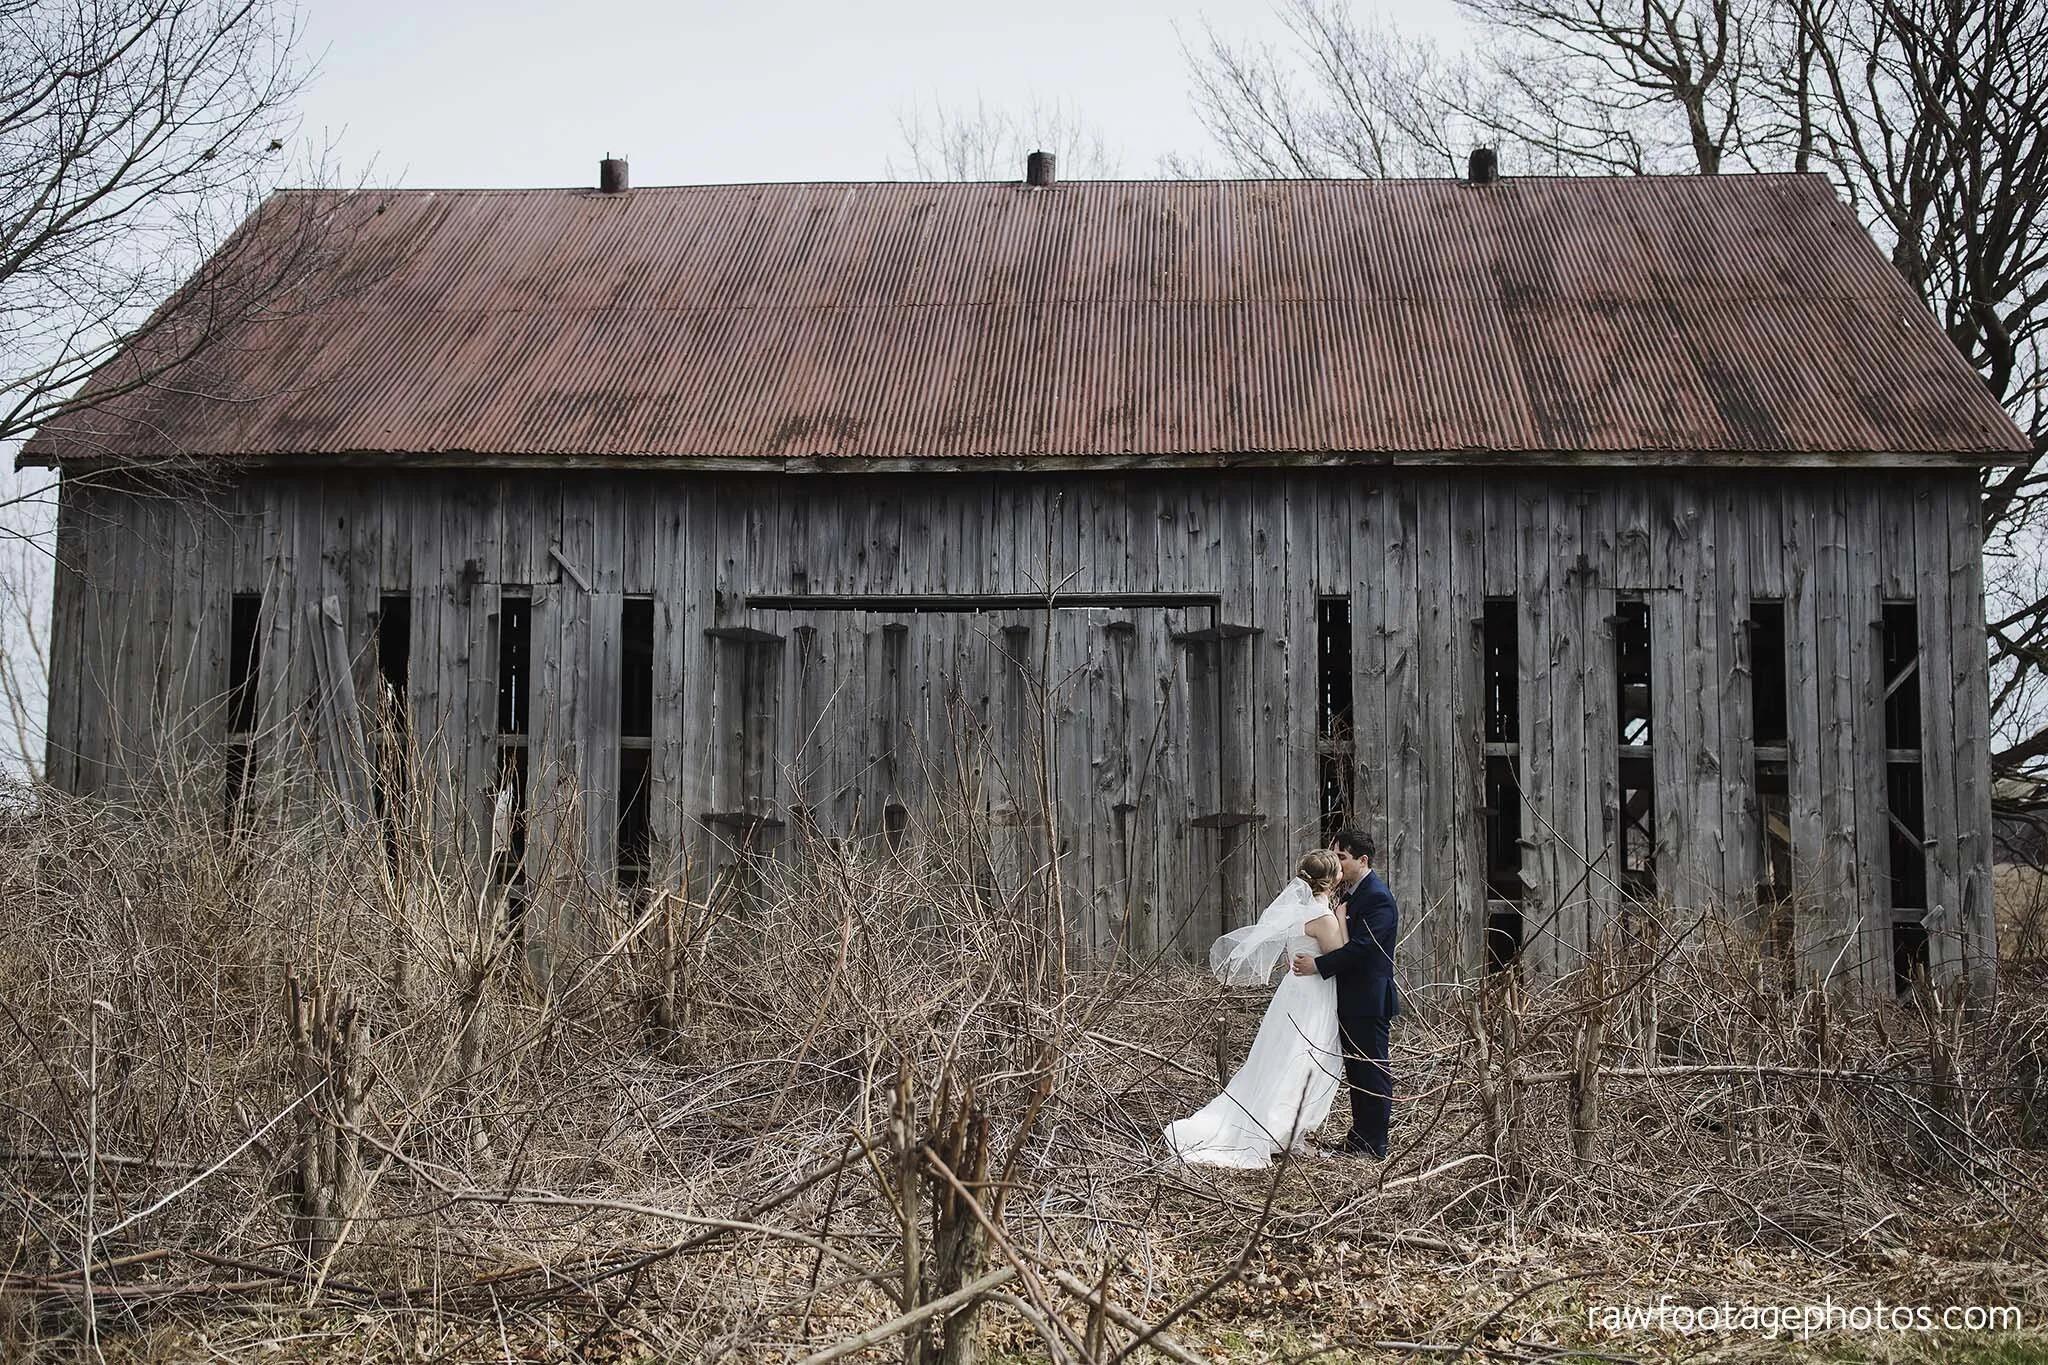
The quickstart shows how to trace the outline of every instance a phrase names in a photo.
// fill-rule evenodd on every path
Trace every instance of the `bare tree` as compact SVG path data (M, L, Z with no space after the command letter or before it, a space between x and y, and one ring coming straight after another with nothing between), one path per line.
M1473 67L1445 57L1432 42L1358 15L1335 0L1278 0L1275 14L1291 40L1285 48L1266 43L1235 45L1205 23L1198 41L1183 37L1183 50L1190 64L1195 110L1228 163L1240 174L1282 177L1383 176L1449 174L1460 161L1456 110L1472 97Z
M0 0L0 453L12 454L30 432L69 411L146 388L204 351L227 327L269 309L290 306L317 237L312 224L280 221L318 211L311 201L272 200L265 224L236 229L284 174L312 177L319 158L293 154L294 102L308 71L296 55L301 25L291 0ZM13 541L0 605L0 723L12 736L0 748L0 764L31 772L43 691L41 631L55 481L37 470L0 479L0 540Z
M2026 0L1459 0L1478 31L1469 49L1451 54L1358 15L1341 0L1277 0L1283 47L1209 40L1189 55L1195 105L1218 147L1240 173L1262 175L1450 173L1462 147L1492 141L1510 169L1581 173L1715 173L1729 167L1825 172L2033 443L2030 459L1986 474L1984 507L1994 676L1995 776L2003 809L2048 811L2048 579L2038 569L2048 525L2048 172L2048 5Z
M191 352L213 326L272 297L277 281L235 254L215 251L286 168L286 145L297 129L290 110L305 75L295 56L297 14L282 0L0 0L0 369L7 399L0 409L0 441L14 441L67 407L84 377L125 346L130 357L123 385L141 384ZM205 299L205 308L159 309L182 286L185 302Z
M1719 172L1731 155L1741 155L1757 132L1740 117L1756 64L1756 5L1749 0L1653 0L1635 5L1608 0L1462 0L1471 16L1505 39L1486 66L1510 97L1489 110L1467 109L1468 115L1576 170Z
M1062 102L1047 104L1035 101L1021 114L992 108L979 99L971 109L921 103L897 114L901 158L891 158L885 172L892 178L935 180L997 181L1022 179L1027 153L1038 149L1058 156L1060 175L1069 178L1114 178L1118 164L1099 127Z
M2048 10L2029 0L1795 0L1799 94L1811 100L1815 113L1801 132L1891 250L1894 264L1928 301L1948 333L2033 443L2029 462L1988 473L1983 523L1993 562L1991 643L2003 744L1995 760L2001 777L2048 776L2048 729L2036 698L2048 676L2048 604L2036 572L2048 478L2040 467L2048 451L2048 111Z

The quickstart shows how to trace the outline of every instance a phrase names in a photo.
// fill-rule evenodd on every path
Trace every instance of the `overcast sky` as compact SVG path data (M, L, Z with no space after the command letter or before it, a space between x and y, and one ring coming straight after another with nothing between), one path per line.
M636 185L874 178L904 161L898 116L920 105L1015 110L1060 103L1099 128L1124 176L1153 176L1163 154L1202 154L1207 141L1190 108L1180 32L1198 40L1204 18L1230 37L1283 36L1268 1L1056 0L1003 4L958 0L678 2L591 0L574 5L533 0L423 4L416 0L307 0L307 49L321 64L305 105L307 136L334 135L346 178L413 187L550 186L592 184L601 155L628 155ZM1376 7L1390 17L1442 33L1455 23L1450 0L1391 0Z

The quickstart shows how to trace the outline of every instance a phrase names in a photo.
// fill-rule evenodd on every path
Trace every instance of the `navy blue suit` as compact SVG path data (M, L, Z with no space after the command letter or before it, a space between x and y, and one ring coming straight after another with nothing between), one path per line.
M1375 872L1370 872L1342 899L1349 941L1315 959L1318 974L1335 982L1341 1043L1353 1117L1345 1145L1385 1156L1391 1111L1392 1079L1389 1065L1390 1019L1401 1012L1392 959L1399 933L1399 910L1388 888Z

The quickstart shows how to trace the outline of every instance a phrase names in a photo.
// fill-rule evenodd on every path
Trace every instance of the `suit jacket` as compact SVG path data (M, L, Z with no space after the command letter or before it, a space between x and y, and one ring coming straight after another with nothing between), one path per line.
M1396 903L1385 883L1370 870L1343 900L1348 942L1314 959L1320 976L1336 981L1338 1011L1341 1016L1392 1017L1401 1013L1394 977L1393 956L1398 936L1399 915Z

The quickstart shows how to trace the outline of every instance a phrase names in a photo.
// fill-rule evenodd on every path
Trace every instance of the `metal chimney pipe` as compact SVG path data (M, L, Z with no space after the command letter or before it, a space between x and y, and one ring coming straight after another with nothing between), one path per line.
M1033 151L1028 154L1025 180L1028 185L1036 187L1050 187L1056 180L1056 160L1054 154L1044 151Z
M1493 147L1481 146L1471 151L1468 162L1468 183L1475 185L1493 184L1499 178L1497 154Z
M628 187L628 161L624 158L612 158L608 157L600 160L599 190L605 193L617 193L625 191Z

